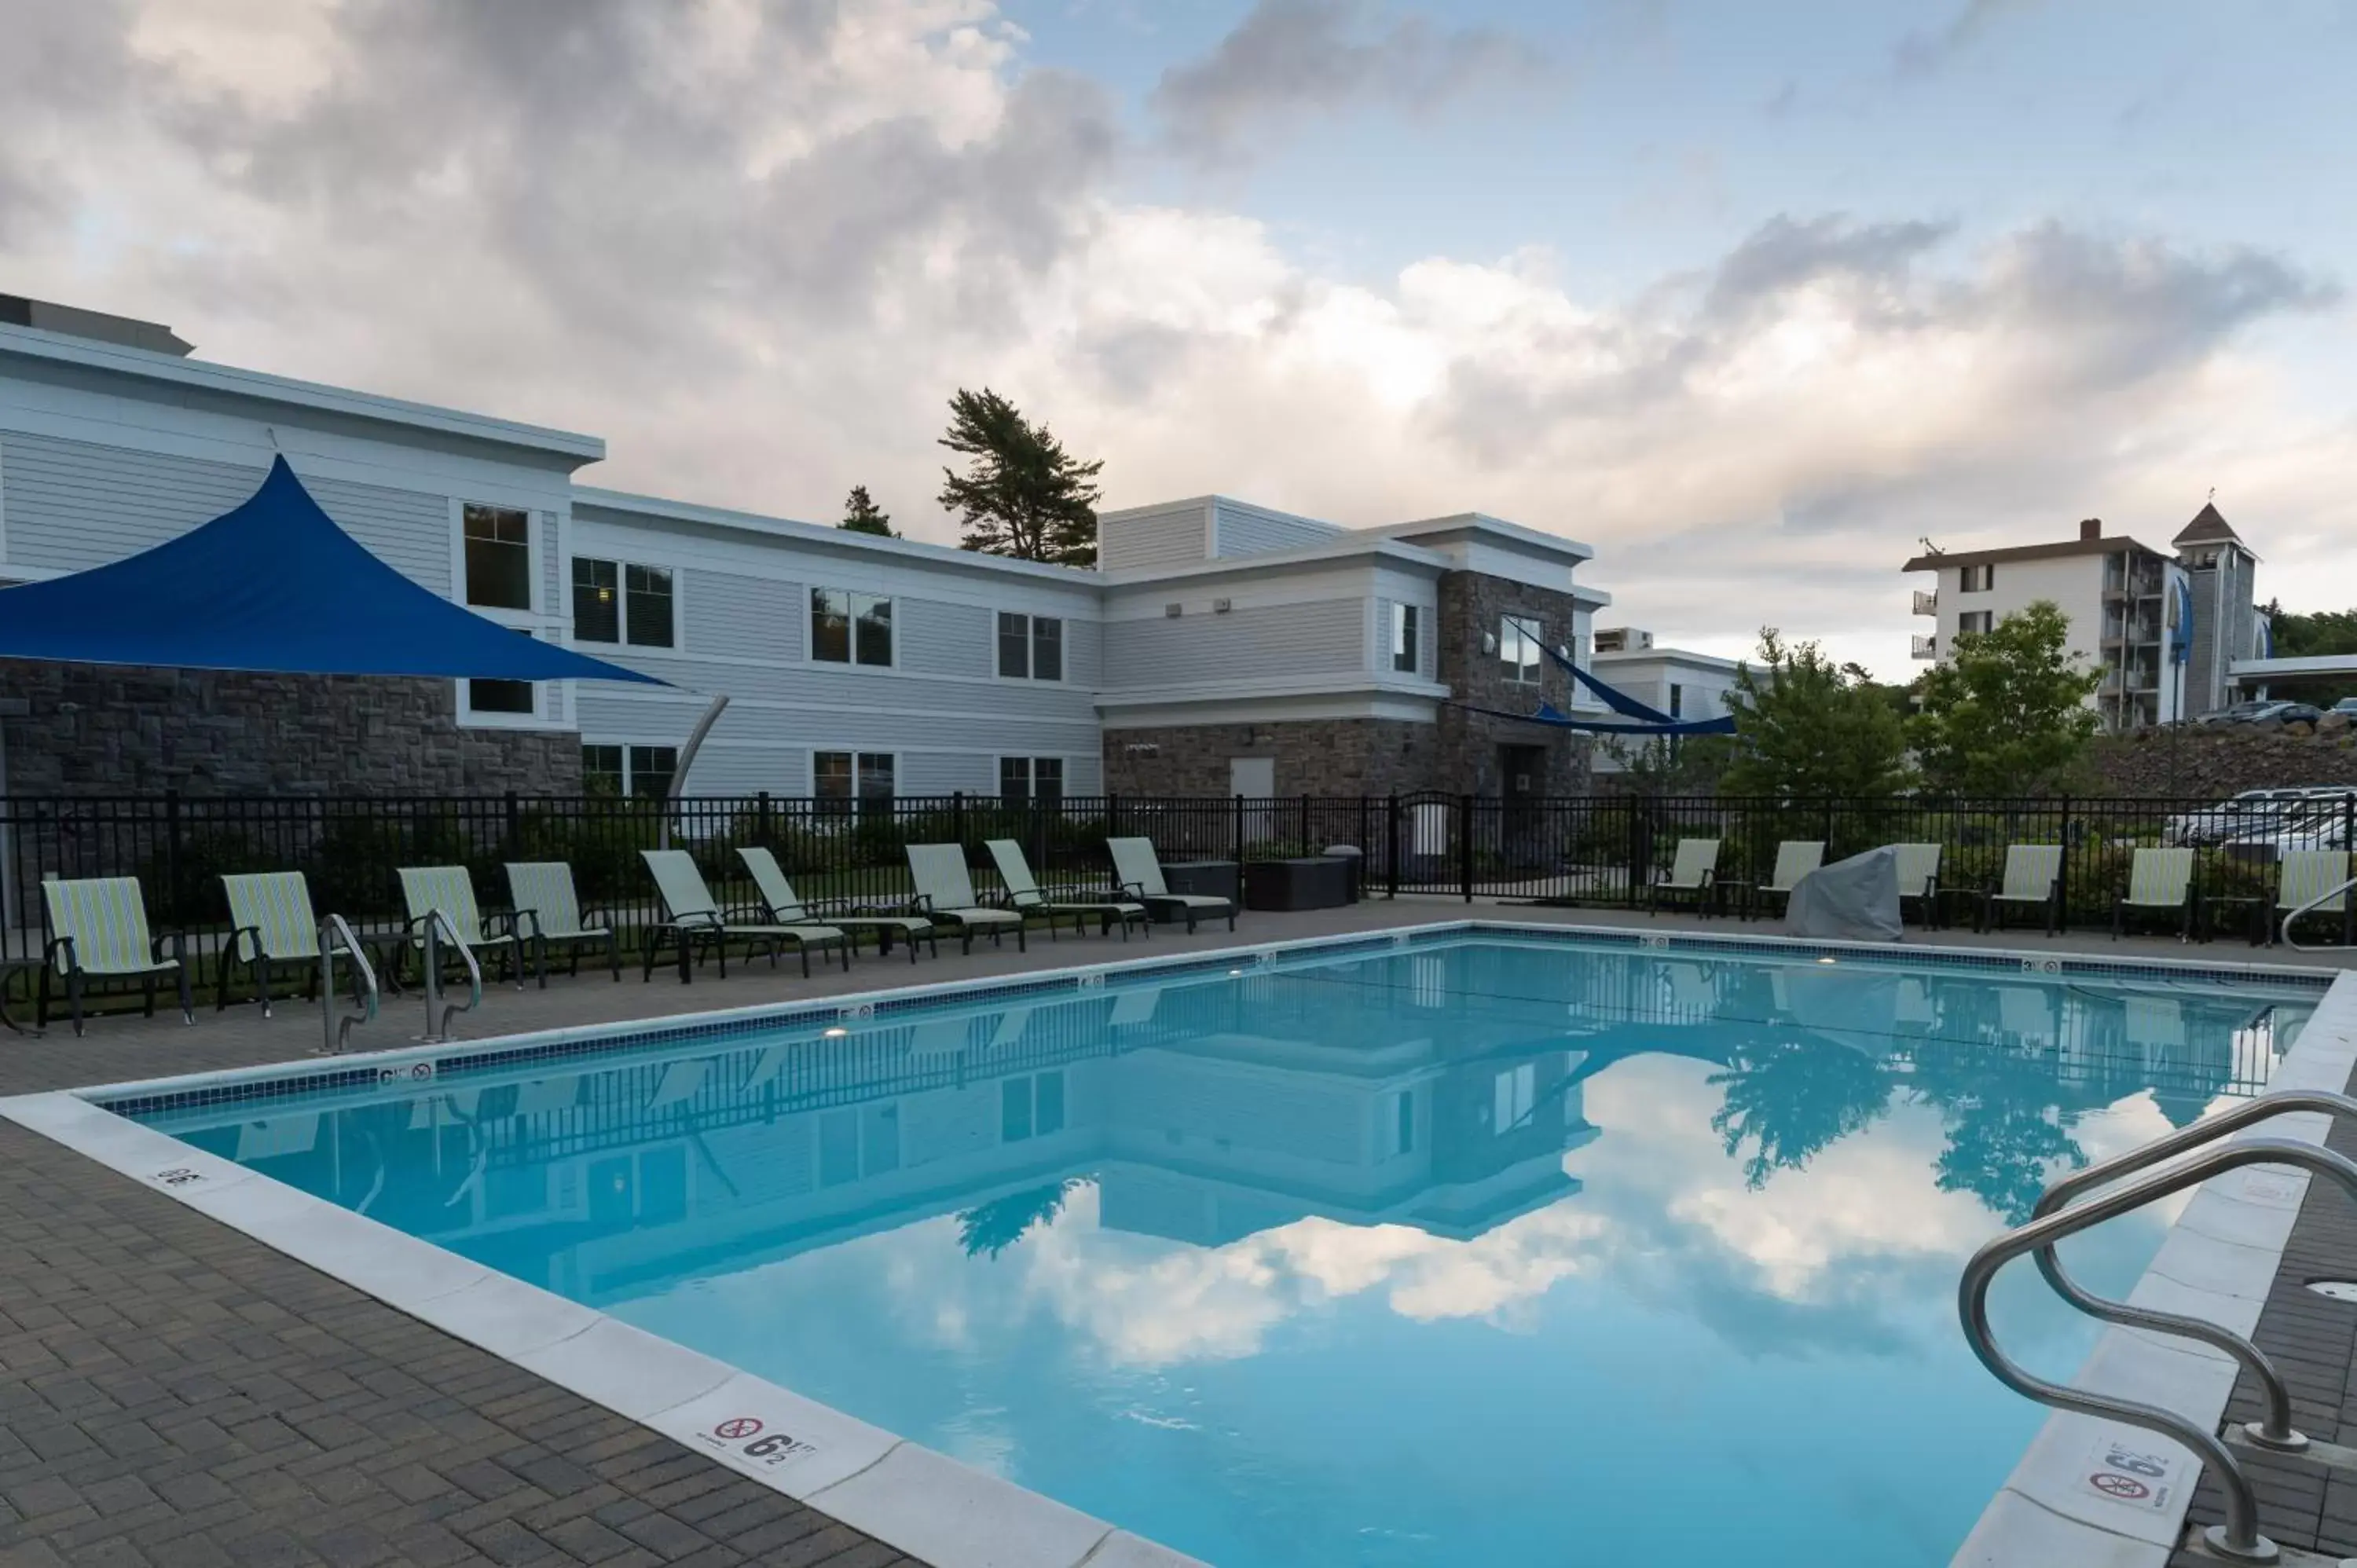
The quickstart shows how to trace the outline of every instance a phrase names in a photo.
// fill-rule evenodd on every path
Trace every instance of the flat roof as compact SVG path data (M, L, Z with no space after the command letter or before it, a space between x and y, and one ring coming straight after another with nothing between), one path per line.
M604 459L608 451L603 438L253 371L204 360L32 328L0 325L0 354L111 373L177 387L266 402L545 453L572 460L571 467Z
M1342 530L1333 540L1292 550L1262 552L1186 563L1178 565L1124 568L1098 574L1104 585L1120 588L1165 581L1246 574L1274 568L1311 567L1366 558L1381 559L1438 572L1449 568L1449 558L1440 553L1398 540L1372 534L1372 531Z
M2046 544L1951 552L1919 555L1910 560L1900 569L1903 572L1932 571L1955 566L2134 552L2163 559L2173 559L2169 553L2156 550L2125 535L2109 535L2092 540L2076 539Z
M1485 534L1578 564L1595 559L1595 550L1584 542L1478 512L1467 512L1353 531L1405 538L1438 534Z

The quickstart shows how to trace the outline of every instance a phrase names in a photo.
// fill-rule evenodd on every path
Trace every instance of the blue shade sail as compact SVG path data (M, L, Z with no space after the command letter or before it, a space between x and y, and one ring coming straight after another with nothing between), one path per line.
M281 456L251 499L214 521L142 553L70 576L0 590L0 658L301 674L668 682L526 636L490 621L410 581L345 533L314 499Z

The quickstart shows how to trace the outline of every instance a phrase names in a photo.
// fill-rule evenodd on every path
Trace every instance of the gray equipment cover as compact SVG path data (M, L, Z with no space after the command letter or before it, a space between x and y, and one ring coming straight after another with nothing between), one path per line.
M1799 880L1790 897L1785 923L1787 933L1798 937L1899 941L1902 934L1896 849L1884 846L1819 868Z

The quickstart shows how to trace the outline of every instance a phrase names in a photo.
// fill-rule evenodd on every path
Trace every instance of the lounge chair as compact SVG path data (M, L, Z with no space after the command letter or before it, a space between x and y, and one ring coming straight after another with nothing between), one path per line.
M1760 897L1782 896L1788 900L1800 880L1821 867L1826 847L1824 841L1784 841L1780 843L1770 882L1755 890Z
M2196 853L2190 848L2146 848L2135 850L2127 891L2115 900L2113 935L2115 940L2126 932L2130 918L2138 914L2166 915L2174 918L2181 941L2192 935L2193 910L2192 883Z
M666 919L649 929L645 938L642 981L650 979L666 932L676 941L680 981L690 982L692 949L699 939L717 953L721 977L726 978L726 943L732 937L747 940L748 962L757 942L765 948L774 969L780 946L791 942L799 953L804 977L811 975L810 950L834 948L847 972L850 960L848 940L841 929L821 924L730 922L714 898L690 853L681 850L641 850L640 854L656 884L666 912Z
M2278 891L2275 909L2275 929L2270 932L2270 940L2289 940L2289 923L2305 906L2317 903L2308 913L2315 917L2340 916L2341 945L2352 945L2352 903L2345 885L2351 876L2351 853L2340 850L2298 850L2284 852L2279 858Z
M583 912L569 864L563 862L509 863L504 865L518 933L532 942L541 985L545 989L548 944L560 942L568 950L570 973L577 976L581 947L585 944L602 944L612 977L618 983L621 976L617 939L610 917L596 926L588 923L595 914Z
M1200 918L1226 918L1230 930L1234 930L1237 911L1235 901L1217 895L1175 894L1169 891L1151 840L1142 837L1107 838L1106 843L1114 865L1118 893L1127 899L1144 903L1151 911L1160 908L1183 919L1189 934L1195 932Z
M234 972L240 963L246 966L265 1018L273 1015L273 966L289 970L307 965L311 969L307 999L316 998L321 956L317 918L305 875L299 872L269 872L251 874L225 874L222 877L233 930L221 952L217 980L217 1012L225 1009Z
M1144 903L1110 897L1053 899L1038 886L1021 845L1013 840L997 839L985 841L1013 909L1024 915L1038 913L1047 918L1052 940L1055 919L1070 915L1083 933L1090 918L1100 921L1100 935L1108 934L1117 922L1126 941L1133 922L1150 936L1151 917Z
M739 847L737 853L753 880L768 920L779 925L823 924L843 929L855 938L863 930L876 934L879 955L888 954L894 937L903 940L912 964L916 961L919 940L930 940L938 958L938 935L930 920L913 917L823 914L814 913L799 898L771 851L764 847Z
M1698 914L1716 888L1716 868L1721 846L1721 840L1683 839L1677 842L1673 866L1667 874L1647 885L1647 913L1653 914L1664 896L1692 898Z
M499 949L507 977L522 989L522 951L515 914L511 910L486 917L479 908L469 871L462 865L398 868L407 915L406 940L397 950L394 981L397 989L408 953L418 953L422 967L427 919L438 911L446 923L445 938L454 935L467 949Z
M2043 913L2047 936L2055 935L2061 917L2060 895L2062 846L2014 844L2007 847L2001 886L1981 891L1975 929L1984 931L2001 925L2008 909L2034 909Z
M145 1015L153 1016L156 977L169 972L175 977L185 1022L194 1024L193 1006L184 934L151 935L139 882L131 876L79 880L45 879L42 884L46 938L37 1003L36 1028L47 1028L53 975L64 977L75 1035L84 1034L83 983L86 979L139 977L144 983ZM167 942L173 950L171 958L162 956Z
M1943 845L1937 843L1914 843L1891 845L1897 851L1899 891L1902 914L1908 900L1917 901L1921 924L1929 929L1943 924L1942 889L1939 878Z
M1010 929L1017 937L1019 950L1028 950L1024 917L1014 909L985 908L975 894L961 844L908 844L906 852L916 893L915 906L930 921L950 923L961 936L964 951L970 954L974 935L988 933L996 943Z

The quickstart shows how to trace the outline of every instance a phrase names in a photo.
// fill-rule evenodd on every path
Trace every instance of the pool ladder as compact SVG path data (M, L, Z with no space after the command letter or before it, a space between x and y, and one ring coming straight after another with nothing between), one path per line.
M2287 913L2280 923L2279 935L2284 944L2294 950L2307 952L2349 950L2344 944L2303 944L2294 940L2292 930L2294 924L2304 915L2340 906L2357 886L2357 877L2351 877Z
M2260 1531L2255 1492L2225 1439L2170 1410L2042 1380L2016 1363L1996 1345L1988 1323L1986 1296L1991 1282L2003 1265L2029 1252L2050 1285L2069 1304L2104 1322L2201 1341L2229 1354L2259 1386L2266 1414L2229 1433L2232 1443L2280 1453L2309 1451L2310 1441L2291 1426L2289 1391L2267 1358L2250 1340L2215 1323L2097 1296L2072 1279L2054 1252L2058 1241L2228 1170L2252 1165L2289 1165L2332 1179L2357 1198L2357 1163L2324 1147L2283 1138L2254 1138L2202 1150L2171 1167L2122 1184L2073 1207L2073 1198L2274 1116L2302 1112L2357 1117L2357 1098L2320 1090L2287 1090L2266 1094L2054 1182L2040 1198L2029 1221L1986 1242L1967 1262L1958 1290L1964 1337L1981 1362L2007 1388L2054 1409L2111 1418L2163 1434L2196 1453L2225 1493L2226 1522L2203 1533L2209 1553L2227 1562L2259 1564L2281 1563L2282 1551ZM2345 1475L2357 1474L2357 1455L2338 1449L2313 1456Z
M468 943L458 934L442 910L431 909L424 922L424 984L427 1026L422 1043L439 1044L450 1040L450 1022L458 1012L471 1012L481 1004L483 984L480 966ZM445 938L463 961L469 981L469 995L465 1002L442 1003L441 965L442 943ZM521 968L521 954L513 961Z
M319 992L324 1036L322 1054L340 1054L347 1047L351 1030L357 1026L374 1021L379 1006L379 987L374 969L348 923L340 916L330 913L320 924L317 942L320 957ZM339 1015L336 1010L335 964L339 950L350 961L354 1011Z

